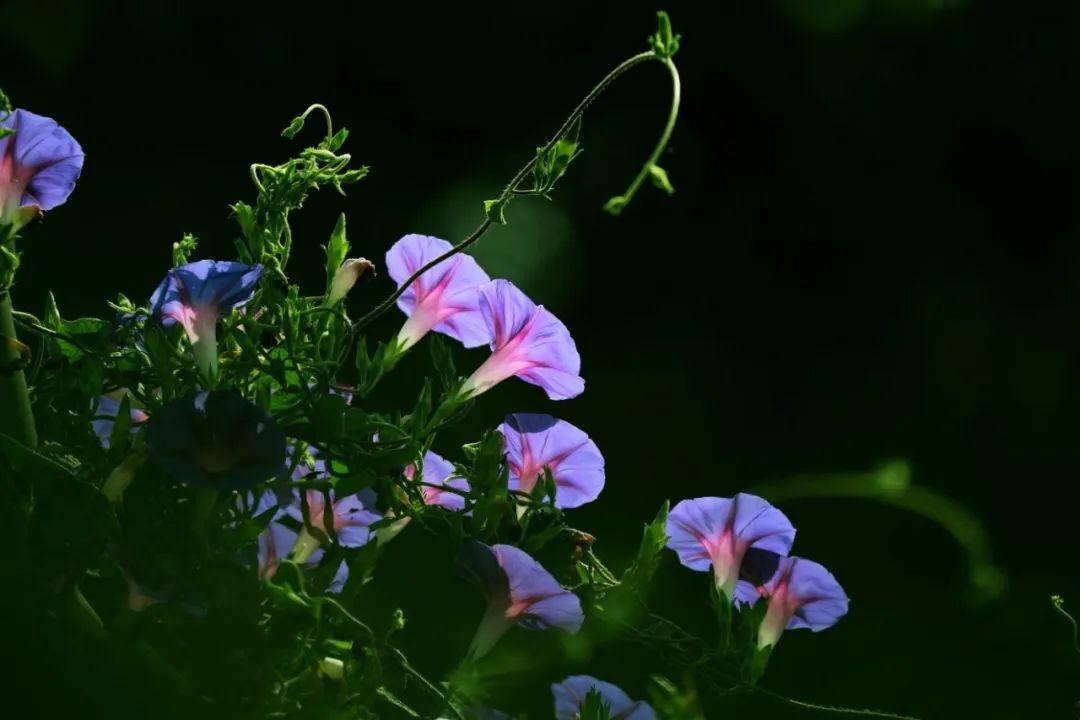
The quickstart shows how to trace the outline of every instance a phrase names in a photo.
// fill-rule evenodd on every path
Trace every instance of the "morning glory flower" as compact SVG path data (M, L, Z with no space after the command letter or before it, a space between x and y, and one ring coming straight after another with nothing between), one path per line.
M216 377L218 360L216 336L217 319L236 307L242 306L252 298L257 283L264 271L261 265L252 266L230 261L201 260L170 270L150 298L151 314L167 328L179 322L183 328L192 346L197 365L207 378Z
M509 488L527 493L532 492L545 467L549 468L556 485L555 506L559 508L574 508L595 500L603 489L605 480L604 460L595 443L581 430L569 423L544 414L519 413L507 416L506 420L498 429L504 438L504 449L509 467Z
M758 591L768 599L767 611L759 629L758 642L759 649L776 644L785 629L808 628L816 632L832 626L847 613L849 601L841 586L830 572L816 562L798 557L785 557L780 559L776 574Z
M91 423L93 429L100 441L103 448L108 449L110 445L110 439L120 407L120 402L108 395L101 395L98 400L95 416ZM132 435L138 431L138 426L147 421L149 417L146 412L131 406L130 411Z
M274 420L266 411L231 391L204 391L169 401L147 421L147 441L152 459L178 482L224 489L245 487L279 477L285 473L287 455L284 435Z
M17 108L0 121L0 126L16 132L0 138L0 224L12 224L17 229L35 217L64 203L73 190L83 167L84 153L78 142L54 120Z
M464 566L484 589L488 597L488 607L470 647L470 654L474 659L485 655L510 628L518 624L531 629L546 629L555 628L576 634L585 619L579 598L561 586L555 578L539 563L522 550L509 545L486 546L476 541L463 546Z
M474 397L513 375L541 387L552 400L570 399L584 392L584 381L580 376L580 356L566 326L548 310L535 304L511 282L499 279L480 287L480 310L488 329L492 353L464 384L462 392L465 397Z
M440 332L460 341L466 347L476 347L490 342L491 336L478 308L479 298L478 287L489 282L489 278L472 257L463 253L459 253L424 273L399 297L397 304L408 317L398 336L401 351L408 349L430 331ZM386 265L389 275L399 286L424 265L451 249L451 244L438 238L415 234L403 236L386 253Z
M326 300L326 305L331 307L341 302L352 288L360 279L373 277L375 273L374 264L365 258L354 258L345 260L335 273Z
M682 564L692 570L705 571L712 567L717 588L729 599L735 599L740 570L747 551L752 548L769 551L781 555L787 555L794 541L795 529L785 515L762 498L740 492L733 498L705 497L681 501L671 510L667 522L668 547L677 553Z
M277 494L272 490L267 490L261 497L254 511L255 517L275 508L271 522L258 538L257 568L260 579L268 580L272 579L282 560L288 557L299 537L298 533L276 520L289 512L280 506ZM348 567L346 561L341 561L334 578L325 590L329 593L340 593L348 577ZM307 559L306 564L312 566L318 564L324 554L322 549L318 549Z
M382 515L374 511L376 500L374 491L367 489L337 500L332 489L327 492L330 501L328 505L323 492L319 490L305 490L308 509L308 526L323 531L331 524L339 544L345 547L359 547L365 545L372 537L370 526L382 519ZM308 531L306 525L292 551L292 559L298 562L304 562L313 557L321 542ZM296 520L304 522L302 507L299 503L293 503L285 510Z
M608 709L610 720L656 720L657 716L651 706L644 702L631 700L628 695L616 686L587 675L576 675L565 678L561 683L554 683L551 687L555 702L555 713L557 720L574 720L580 716L581 709L587 695L592 691L597 692Z
M424 484L421 488L426 505L439 506L449 510L458 511L464 510L465 504L465 496L442 488L450 488L469 493L470 485L466 479L454 476L455 471L453 464L431 451L427 451L424 456L422 478ZM412 480L415 473L415 465L410 464L405 470L405 476Z

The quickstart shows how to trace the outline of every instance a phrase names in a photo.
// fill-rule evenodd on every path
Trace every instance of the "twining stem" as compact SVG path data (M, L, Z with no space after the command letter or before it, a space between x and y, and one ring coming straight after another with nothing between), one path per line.
M661 60L670 71L672 82L672 99L667 123L652 153L624 194L613 199L605 208L616 214L628 204L642 184L655 170L657 163L665 150L676 125L681 99L681 83L679 74L671 58L667 57Z
M680 98L680 84L678 72L670 58L661 57L653 51L646 51L633 56L622 62L606 75L578 104L553 136L512 178L495 202L496 206L504 203L515 194L519 186L532 171L539 157L544 155L568 132L575 122L602 93L619 77L637 65L654 60L662 62L668 67L674 82L673 103L667 124L659 142L645 165L624 196L623 206L649 173L670 139L677 115ZM355 322L352 327L352 332L357 332L394 305L397 300L419 277L432 268L474 244L486 233L493 223L490 215L468 236L449 250L421 267L409 277L385 300Z
M16 439L29 448L37 447L38 439L25 376L20 366L21 356L17 339L10 293L7 289L0 289L0 432Z

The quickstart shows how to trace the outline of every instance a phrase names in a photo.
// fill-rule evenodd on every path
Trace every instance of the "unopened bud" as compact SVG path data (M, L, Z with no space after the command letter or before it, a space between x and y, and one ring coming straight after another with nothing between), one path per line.
M333 306L341 302L351 289L359 280L375 276L375 267L372 262L364 258L352 258L344 261L335 274L325 303L329 306Z

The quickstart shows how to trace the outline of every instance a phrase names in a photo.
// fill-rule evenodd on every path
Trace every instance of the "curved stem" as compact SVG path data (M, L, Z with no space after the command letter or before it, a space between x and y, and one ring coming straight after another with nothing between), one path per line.
M916 717L870 709L851 708L836 706L823 705L790 698L759 686L754 688L754 692L774 700L785 704L820 713L858 717L881 718L887 720L920 720Z
M514 194L518 186L534 168L538 156L550 149L571 127L580 115L619 77L635 66L651 60L660 60L668 66L675 81L675 101L668 125L650 161L650 166L666 146L677 114L679 91L678 74L670 59L662 59L652 51L637 54L622 62L606 75L576 106L558 130L539 152L530 159L513 177L495 202L503 203ZM419 277L432 268L476 243L492 225L492 221L489 216L468 236L449 250L421 267L409 277L385 300L355 322L352 327L352 333L358 331L392 307L397 300ZM648 164L642 173L649 173ZM640 180L635 180L636 184L640 185Z
M613 198L606 207L607 211L617 214L629 203L646 178L657 171L657 163L667 146L675 127L681 102L681 82L679 74L675 65L670 57L662 60L670 73L672 81L672 100L667 123L653 151L624 194Z

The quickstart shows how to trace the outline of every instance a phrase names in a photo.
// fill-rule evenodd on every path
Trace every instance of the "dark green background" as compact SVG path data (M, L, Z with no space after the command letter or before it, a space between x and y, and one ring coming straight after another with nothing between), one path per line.
M825 634L790 633L775 653L766 684L781 692L826 703L881 707L925 717L1069 717L1080 694L1080 656L1070 652L1067 624L1050 610L1049 593L1061 593L1080 611L1076 529L1080 306L1080 104L1080 7L1074 3L791 0L780 2L673 3L667 8L683 38L684 109L665 166L679 192L670 199L647 187L619 219L599 210L636 173L665 117L668 88L660 66L636 70L585 118L582 154L550 203L519 200L509 211L510 226L487 236L476 253L491 274L511 278L567 321L581 350L587 392L558 405L523 383L507 383L483 398L461 432L439 443L444 455L510 411L551 411L587 429L607 456L608 486L600 501L572 514L574 524L597 532L600 552L620 566L662 499L737 492L756 483L800 473L866 470L888 457L911 459L915 480L965 502L986 521L1010 586L998 601L976 607L967 602L963 556L942 529L896 510L849 501L806 501L783 506L800 530L796 550L831 567L852 597L851 615ZM298 220L292 272L313 294L321 290L321 244L343 208L355 251L377 260L406 231L458 239L480 219L480 200L491 198L594 81L625 56L643 49L656 7L646 3L342 4L296 3L291 7L110 1L0 3L0 84L17 105L57 118L88 152L84 175L70 202L27 233L16 303L37 311L51 287L65 316L105 312L104 299L120 291L143 302L168 267L171 243L187 230L201 237L203 256L229 258L234 234L226 203L251 197L247 164L281 161L291 149L277 134L309 102L324 102L353 133L348 146L374 172L344 199L327 195L312 200ZM655 594L692 624L706 624L705 579L668 561ZM659 669L605 657L594 670L641 695L638 679ZM392 288L385 274L349 297L358 314ZM404 364L398 386L404 398L423 367L420 355ZM395 310L374 327L388 337L403 319ZM464 370L484 357L478 350L458 356ZM744 716L782 716L770 706Z

